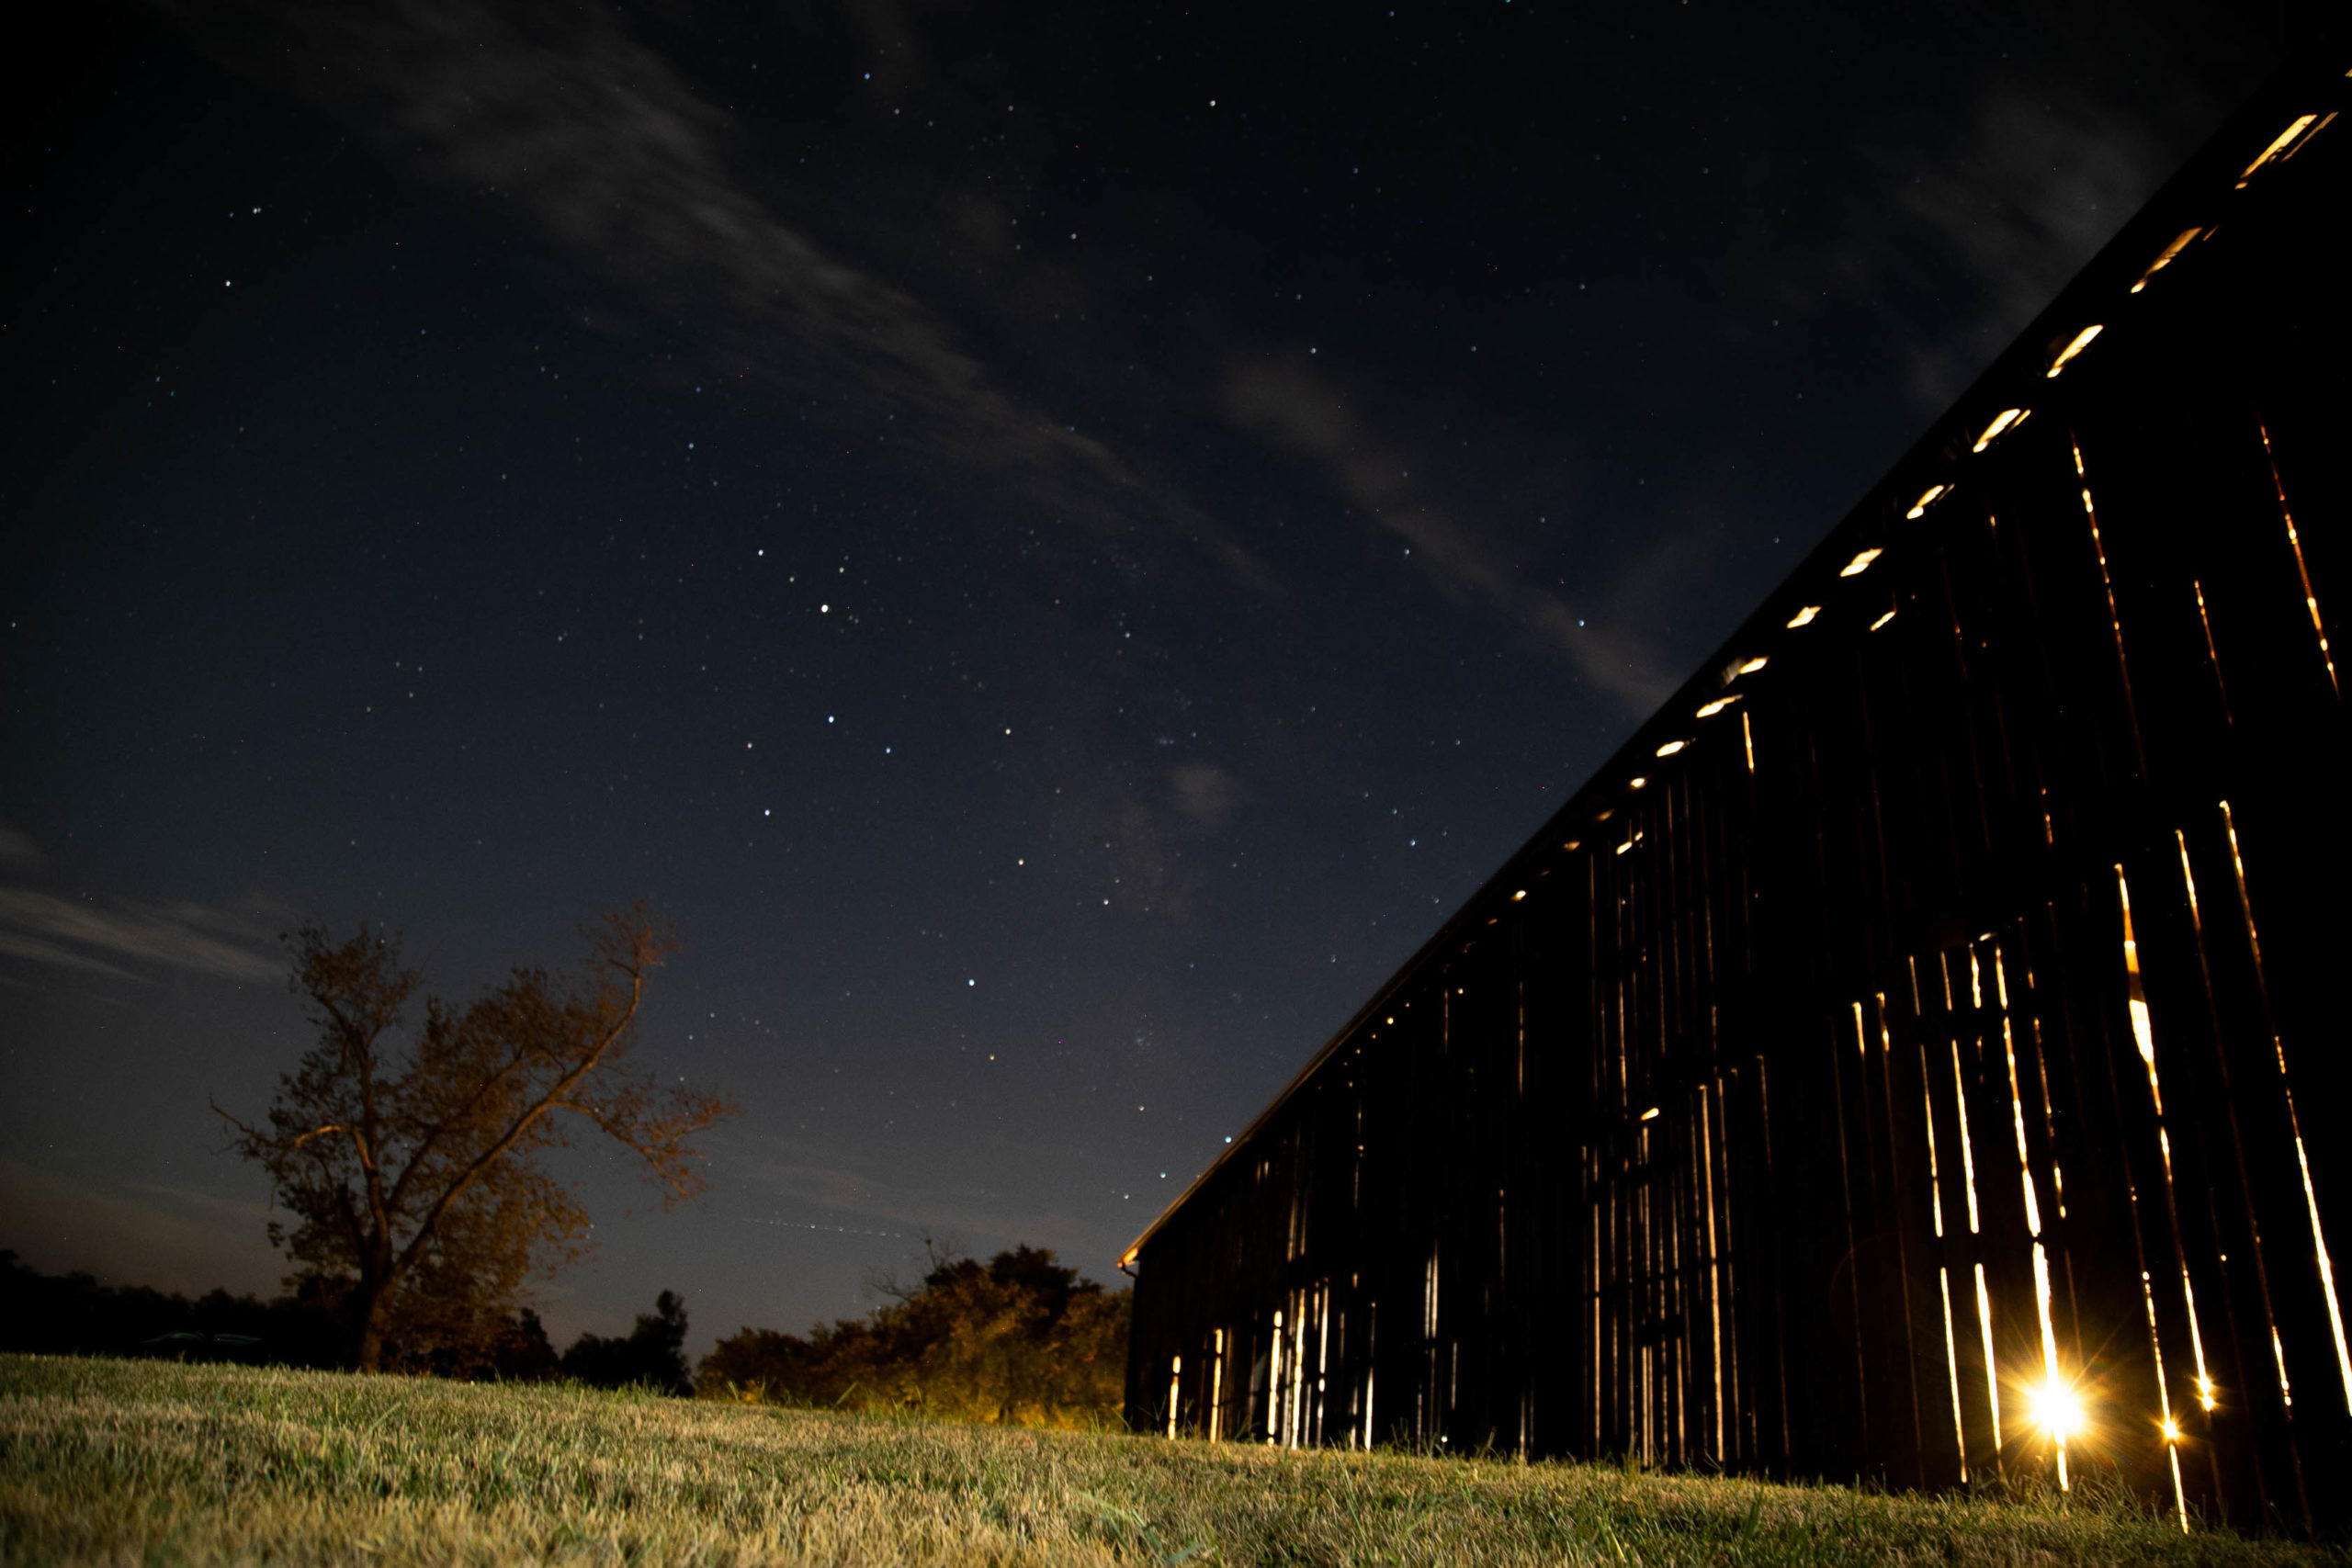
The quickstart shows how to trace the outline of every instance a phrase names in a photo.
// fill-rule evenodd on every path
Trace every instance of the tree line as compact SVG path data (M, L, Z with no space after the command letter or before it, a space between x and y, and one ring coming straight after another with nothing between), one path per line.
M865 1318L818 1325L803 1336L744 1327L688 1372L684 1303L666 1291L625 1337L582 1336L559 1355L526 1298L532 1280L550 1277L586 1252L590 1217L548 1159L578 1138L619 1143L671 1208L707 1188L693 1138L737 1111L724 1094L661 1084L628 1066L650 981L675 945L673 933L639 905L586 929L587 962L570 978L527 965L462 1009L426 993L397 935L367 928L339 942L314 922L286 938L314 1039L257 1120L216 1106L234 1153L262 1168L274 1190L269 1238L295 1266L285 1295L271 1301L215 1291L195 1301L140 1287L106 1287L88 1275L43 1276L0 1252L0 1349L56 1353L162 1354L477 1379L576 1381L764 1403L920 1412L948 1418L1037 1425L1095 1424L1118 1418L1129 1302L1025 1245L986 1261L935 1250L919 1283L876 1282L888 1300Z
M806 1337L747 1327L720 1342L700 1363L699 1383L705 1396L806 1406L910 1412L947 1419L1035 1426L1100 1426L1120 1420L1131 1292L1112 1292L1057 1263L1052 1251L1022 1246L982 1262L966 1257L935 1255L919 1284L909 1288L880 1282L890 1300L865 1317L816 1326Z
M216 1289L194 1299L145 1286L107 1286L85 1271L49 1276L28 1267L13 1251L0 1250L0 1351L33 1354L145 1356L322 1369L348 1367L351 1334L345 1315L331 1294L310 1289L267 1300ZM559 1355L536 1311L526 1306L488 1324L489 1331L462 1343L438 1339L412 1354L392 1356L383 1371L470 1380L530 1381L566 1379L602 1387L644 1386L682 1395L694 1392L684 1349L688 1321L680 1297L663 1291L652 1313L639 1314L631 1334L613 1337L583 1333Z

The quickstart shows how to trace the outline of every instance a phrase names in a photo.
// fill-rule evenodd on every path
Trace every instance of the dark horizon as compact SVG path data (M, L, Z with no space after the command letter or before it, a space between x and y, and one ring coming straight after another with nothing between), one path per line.
M578 925L641 895L679 923L687 947L654 987L640 1062L738 1096L746 1114L711 1140L711 1198L665 1217L589 1149L577 1158L605 1248L539 1298L553 1334L619 1331L665 1287L685 1296L698 1351L717 1334L863 1313L863 1278L950 1234L978 1253L1043 1245L1094 1278L1385 976L1632 732L2278 61L2280 41L2213 5L1781 17L1636 6L1620 29L1519 4L1428 13L1382 6L1294 39L1180 14L681 7L547 20L523 9L117 11L58 45L44 116L9 152L23 230L11 251L6 774L0 781L0 1240L36 1267L177 1289L274 1287L259 1178L219 1155L206 1096L251 1114L305 1043L275 934L305 919L405 930L436 991L462 1001L514 962L573 963Z

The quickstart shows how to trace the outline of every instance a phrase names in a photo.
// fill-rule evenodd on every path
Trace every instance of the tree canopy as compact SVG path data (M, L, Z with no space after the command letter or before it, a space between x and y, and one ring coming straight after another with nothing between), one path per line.
M626 1067L650 976L674 946L671 935L639 906L589 929L583 971L568 981L529 965L460 1010L422 992L422 972L403 965L399 937L362 928L340 943L313 923L292 935L292 989L307 998L317 1042L285 1077L266 1118L256 1124L220 1111L233 1130L233 1152L264 1167L288 1220L272 1220L270 1235L313 1288L335 1296L349 1329L349 1361L359 1368L447 1365L512 1333L525 1283L579 1258L590 1221L573 1190L545 1161L581 1135L613 1139L633 1153L667 1209L706 1187L691 1139L736 1110L724 1095L657 1085Z

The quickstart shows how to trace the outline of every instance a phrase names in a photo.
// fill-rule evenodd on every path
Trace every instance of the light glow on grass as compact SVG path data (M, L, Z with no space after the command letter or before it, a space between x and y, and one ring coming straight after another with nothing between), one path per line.
M1884 1562L2278 1568L2335 1562L2325 1551L2276 1539L2233 1539L2218 1556L2208 1536L2137 1507L2071 1507L1683 1474L1630 1474L1618 1466L1382 1449L1271 1450L1185 1436L1142 1445L1122 1429L1056 1431L752 1404L721 1387L701 1401L571 1388L85 1359L0 1356L0 1504L11 1564L138 1562L435 1564L711 1568L720 1563L920 1562L949 1568L1073 1564L1315 1562L1717 1564L1809 1568Z

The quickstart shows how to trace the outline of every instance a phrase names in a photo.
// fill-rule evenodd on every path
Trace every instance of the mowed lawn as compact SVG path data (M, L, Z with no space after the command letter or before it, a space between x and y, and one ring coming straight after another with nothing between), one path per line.
M105 1360L0 1356L0 1562L492 1564L1010 1563L2341 1563L2345 1553L2178 1527L2124 1506L1988 1504L1631 1473L1611 1467L1265 1450L1115 1435L1035 1432L769 1409L574 1390Z

